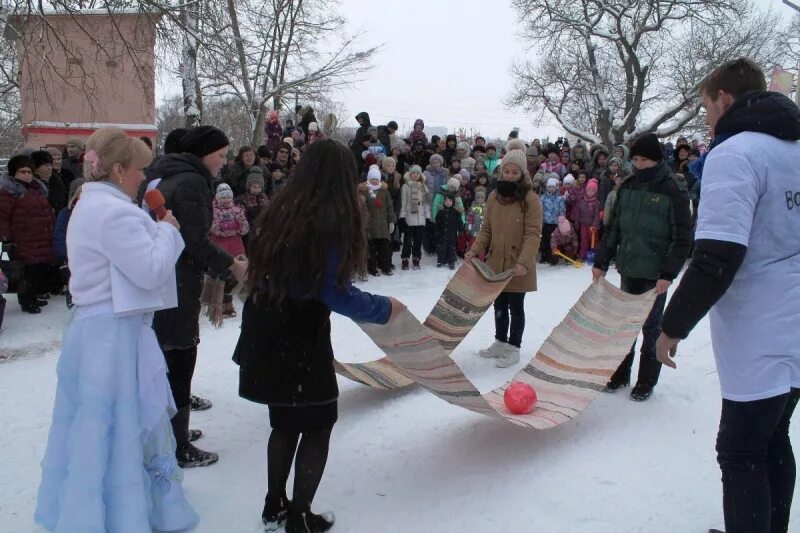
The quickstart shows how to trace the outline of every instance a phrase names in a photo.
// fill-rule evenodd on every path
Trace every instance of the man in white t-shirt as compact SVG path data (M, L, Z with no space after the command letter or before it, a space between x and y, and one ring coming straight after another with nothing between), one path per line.
M789 422L800 397L800 328L796 325L800 312L800 168L800 110L790 99L778 93L766 92L765 75L753 61L738 58L717 68L704 83L700 91L714 137L708 156L701 162L701 198L694 255L690 265L664 315L656 356L664 364L673 368L677 345L709 311L713 346L723 398L722 412L717 444L718 460L722 473L726 533L770 533L787 531L795 480L795 463L788 432Z

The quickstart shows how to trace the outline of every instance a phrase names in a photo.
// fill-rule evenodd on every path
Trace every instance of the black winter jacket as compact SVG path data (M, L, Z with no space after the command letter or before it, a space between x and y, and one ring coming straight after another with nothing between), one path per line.
M228 275L228 269L234 261L230 255L210 242L208 236L212 221L212 177L199 157L189 154L172 154L164 157L159 167L162 178L157 187L165 197L165 208L171 211L180 224L180 232L186 245L176 265L178 297L178 307L156 312L153 326L162 349L167 350L191 348L199 344L200 295L202 291L203 275L207 272L216 277Z

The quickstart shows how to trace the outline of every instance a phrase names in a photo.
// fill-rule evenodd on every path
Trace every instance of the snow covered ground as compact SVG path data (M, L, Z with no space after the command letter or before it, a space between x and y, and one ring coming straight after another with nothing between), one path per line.
M630 401L626 393L603 395L579 419L549 431L531 431L456 408L417 388L391 393L374 391L340 378L340 420L334 431L330 461L314 506L317 511L334 510L338 520L334 531L350 533L462 532L699 533L722 524L720 475L715 460L714 445L720 402L708 331L705 321L681 348L677 373L666 368L653 399L641 405ZM200 533L257 533L266 485L266 444L269 430L266 408L238 398L237 368L230 359L239 331L235 319L216 331L204 323L194 392L215 402L212 410L193 414L193 426L206 432L199 446L221 453L218 465L185 472L184 489L201 516ZM17 533L36 531L32 518L55 387L55 371L62 328L70 318L62 298L54 298L40 316L23 315L11 296L0 343L0 532ZM589 268L539 267L539 292L527 296L523 353L530 357L590 282ZM372 279L361 285L367 290L400 298L421 319L430 311L452 272L437 269L426 260L422 271ZM501 370L474 354L493 340L493 319L490 311L452 355L483 392L509 379L520 367ZM333 320L333 345L341 361L365 361L379 356L378 350L353 323L336 315Z

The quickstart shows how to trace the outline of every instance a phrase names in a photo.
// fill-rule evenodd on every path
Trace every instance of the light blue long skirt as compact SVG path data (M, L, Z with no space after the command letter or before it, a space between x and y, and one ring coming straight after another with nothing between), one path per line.
M175 442L169 421L175 410L167 378L165 361L150 325L150 315L115 316L108 305L79 310L66 330L57 369L58 383L47 449L42 464L42 481L39 489L35 520L49 530L61 533L140 533L150 531L180 531L192 528L197 524L197 516L182 493L182 473L175 459Z

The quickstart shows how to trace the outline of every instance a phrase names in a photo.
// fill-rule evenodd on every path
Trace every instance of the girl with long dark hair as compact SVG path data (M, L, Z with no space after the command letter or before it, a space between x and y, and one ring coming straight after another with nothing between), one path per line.
M357 191L357 170L351 154L345 146L333 140L323 140L312 144L298 164L294 176L276 196L253 228L248 279L251 291L243 309L241 335L233 358L240 366L240 397L268 405L272 430L268 446L268 487L262 519L269 532L286 522L286 533L327 531L333 524L332 514L316 515L310 509L327 461L330 436L338 415L338 388L334 368L330 332L330 311L336 312L361 322L384 324L404 308L397 300L363 292L351 285L351 279L366 273L367 245ZM286 496L286 484L293 462L295 466L294 494L291 503Z

